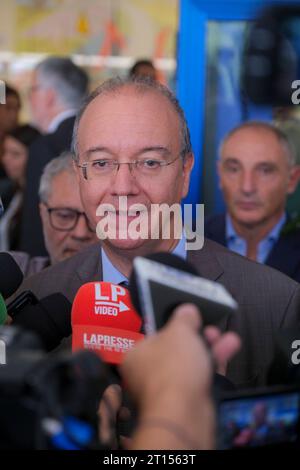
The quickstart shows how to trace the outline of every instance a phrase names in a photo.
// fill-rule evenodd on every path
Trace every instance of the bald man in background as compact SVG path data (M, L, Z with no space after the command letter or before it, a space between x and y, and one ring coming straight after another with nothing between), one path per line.
M300 175L299 167L296 163L294 148L282 131L267 122L253 122L244 123L231 131L224 139L221 145L218 166L220 185L224 197L226 208L226 213L207 218L205 222L205 236L250 259L267 265L279 270L300 283L300 229L294 224L286 210L286 202L288 195L293 193L298 183Z

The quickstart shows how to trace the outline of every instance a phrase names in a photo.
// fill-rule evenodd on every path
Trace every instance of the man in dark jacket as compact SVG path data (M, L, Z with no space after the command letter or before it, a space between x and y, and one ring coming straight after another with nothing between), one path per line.
M22 219L21 244L21 249L33 256L47 255L43 239L42 227L39 212L39 204L38 191L40 178L44 167L51 160L70 148L73 128L76 112L88 90L88 78L86 73L78 67L68 58L50 57L41 62L35 69L30 90L30 103L34 122L45 134L36 140L30 149L26 177L26 186Z
M287 196L295 190L299 179L299 168L295 163L294 151L286 137L280 130L265 122L248 122L232 130L225 138L221 146L220 157L218 164L220 183L226 205L226 214L214 216L207 218L205 224L205 233L206 237L224 245L231 250L248 258L268 265L283 272L300 283L300 231L297 226L289 217L285 210Z

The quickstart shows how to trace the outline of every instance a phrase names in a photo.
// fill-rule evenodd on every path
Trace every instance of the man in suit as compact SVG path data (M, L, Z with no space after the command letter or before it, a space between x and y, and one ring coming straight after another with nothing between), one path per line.
M168 207L178 202L187 194L193 162L189 133L183 112L174 96L162 85L146 79L136 78L123 80L118 79L104 83L90 95L76 118L73 147L78 182L83 206L90 221L100 236L99 223L106 217L98 211L104 206L106 212L115 212L115 226L123 228L122 236L104 237L100 246L95 246L26 280L19 290L30 289L40 298L59 290L72 301L78 289L86 282L103 280L108 282L119 283L127 280L130 274L134 257L160 251L170 251L186 259L193 264L201 276L222 283L239 303L239 313L218 325L224 330L233 329L242 337L242 348L239 354L227 367L226 376L241 387L265 383L267 370L273 354L275 333L279 328L299 326L300 299L298 284L276 271L252 262L207 239L202 249L187 251L184 238L176 239L172 230L168 238L132 237L129 228L142 214L146 224L150 213L126 212L120 206L120 197L127 197L129 208L136 204L149 210L155 204L165 203Z
M81 104L88 90L88 78L86 73L69 59L60 57L49 57L37 65L33 75L29 98L34 123L45 134L35 141L30 149L26 175L26 185L22 218L21 243L21 249L33 256L39 256L47 254L43 238L42 227L39 212L38 188L40 179L43 169L48 162L70 148L75 117L78 108Z
M295 190L299 180L299 167L295 162L295 153L293 147L281 131L267 122L245 122L231 131L222 142L220 149L220 158L218 162L218 172L226 206L226 214L208 217L205 222L205 236L248 258L268 265L283 272L300 283L300 231L287 214L285 210L287 196Z

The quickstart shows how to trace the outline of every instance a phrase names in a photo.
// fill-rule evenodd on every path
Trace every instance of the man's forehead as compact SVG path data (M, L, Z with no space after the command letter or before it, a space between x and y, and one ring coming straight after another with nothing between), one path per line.
M270 130L262 128L257 129L249 127L250 128L245 128L233 133L225 142L222 148L221 155L221 160L226 160L231 158L235 158L239 160L244 160L248 159L251 161L261 160L262 159L266 161L277 161L281 159L286 159L286 151L276 135Z
M178 116L173 106L166 96L157 90L155 89L146 89L141 90L136 88L132 85L124 85L122 88L102 93L94 98L89 104L83 114L79 126L79 132L82 123L96 113L96 114L100 116L114 109L120 109L125 112L135 111L144 111L146 105L150 113L154 110L161 114L163 116L166 112L172 116L176 123ZM124 107L124 103L126 103L126 107Z
M61 201L62 205L66 206L65 201L74 201L77 205L78 200L80 200L78 183L76 177L75 172L67 171L62 171L54 176L51 181L50 186L50 190L49 199L53 200L54 198L57 202Z
M259 144L260 145L267 145L271 142L276 145L281 146L278 136L271 130L263 127L253 127L249 126L238 130L234 132L229 136L223 146L230 144L240 144L247 143L247 145L251 145L255 146Z
M133 88L124 87L116 91L97 96L89 105L84 112L79 124L78 133L78 142L80 151L85 151L90 147L101 144L105 146L107 143L116 147L128 144L144 146L145 142L141 142L142 140L149 139L146 146L163 145L166 139L176 145L176 136L178 136L178 145L180 138L180 120L175 110L172 105L166 97L157 91L140 91ZM112 131L113 133L113 143L112 140ZM126 135L126 141L123 140Z

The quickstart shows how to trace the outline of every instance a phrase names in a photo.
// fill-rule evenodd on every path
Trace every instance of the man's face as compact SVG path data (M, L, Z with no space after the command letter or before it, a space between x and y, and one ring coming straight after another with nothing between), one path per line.
M103 159L116 160L121 163L129 162L146 158L170 161L179 157L181 145L181 136L178 117L165 97L155 92L138 93L131 87L125 87L116 93L99 96L89 105L82 117L79 128L78 137L78 143L80 162ZM101 180L84 180L80 167L77 168L82 202L90 221L96 226L100 219L95 213L100 204L111 204L118 212L119 206L119 196L126 196L128 207L135 203L143 204L150 213L152 204L165 203L169 205L180 202L183 197L188 193L189 177L193 161L193 156L189 154L184 165L180 157L170 165L162 168L158 175L154 177L143 178L135 172L131 173L128 165L121 165L119 169ZM141 249L141 253L154 251L166 245L167 241L143 239L133 240L129 235L124 239L109 239L102 243L107 244L111 247L128 250L134 250ZM117 228L122 222L123 214L117 212L116 221ZM127 217L128 225L135 218Z
M80 216L75 227L70 231L60 231L53 228L50 222L50 217L45 204L40 203L40 214L42 219L43 229L46 247L49 254L52 264L59 262L75 254L79 251L97 241L95 233L89 230L84 215ZM48 199L47 204L48 208L58 208L63 209L57 214L60 218L58 223L63 225L66 218L67 220L67 213L65 209L72 209L83 213L83 208L80 198L78 186L75 175L65 171L53 177L51 185L51 193Z
M274 225L284 211L287 195L293 192L298 182L298 169L289 167L288 160L284 150L277 138L271 131L264 129L246 128L238 131L231 136L224 145L218 166L220 182L228 212L234 221L249 228L274 221Z

